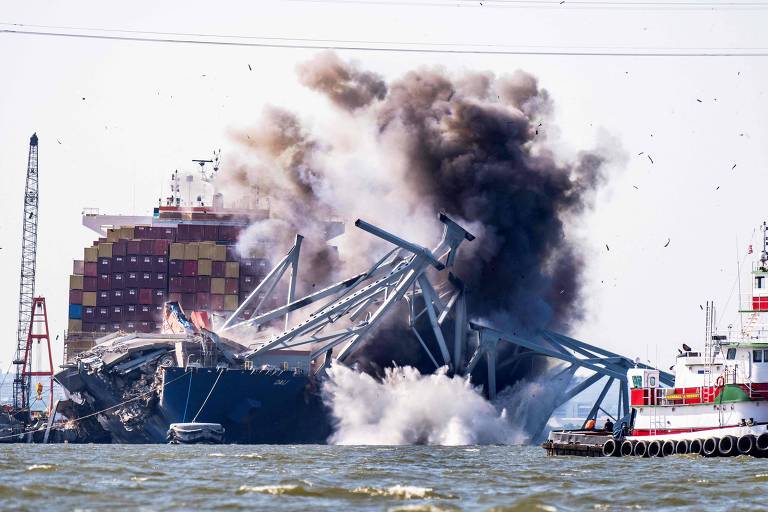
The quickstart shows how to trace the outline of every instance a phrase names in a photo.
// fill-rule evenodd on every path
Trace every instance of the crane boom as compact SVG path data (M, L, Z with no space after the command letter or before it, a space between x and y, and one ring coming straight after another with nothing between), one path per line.
M30 138L28 162L25 188L20 280L19 309L17 336L17 348L14 363L16 367L16 372L14 380L14 409L19 410L28 408L31 379L27 374L31 371L31 360L25 361L24 353L26 349L32 315L35 290L35 282L37 243L38 213L38 138L35 132Z

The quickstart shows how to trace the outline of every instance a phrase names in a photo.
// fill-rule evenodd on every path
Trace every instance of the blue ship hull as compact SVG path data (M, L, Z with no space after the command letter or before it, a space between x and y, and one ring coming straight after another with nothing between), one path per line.
M291 371L188 368L169 367L163 370L163 385L157 410L164 424L191 422L220 423L225 429L225 442L245 444L325 443L331 433L329 414L311 380L304 374L295 374Z

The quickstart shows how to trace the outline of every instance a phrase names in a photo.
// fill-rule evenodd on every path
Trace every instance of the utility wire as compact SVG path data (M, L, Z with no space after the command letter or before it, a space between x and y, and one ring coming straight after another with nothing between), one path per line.
M761 10L768 9L768 5L764 2L739 2L639 1L571 0L439 0L434 1L424 0L420 1L416 0L284 0L284 2L318 4L360 5L391 6L438 7L501 9L570 9L630 10L663 11L677 10L684 11L753 10Z
M79 32L71 32L6 29L0 29L0 34L27 36L85 39L153 43L265 48L327 50L374 52L390 52L436 54L516 55L561 56L611 57L768 57L768 48L757 47L743 48L642 48L608 47L597 48L579 47L580 51L569 50L558 47L539 46L535 47L446 43L431 44L427 43L369 41L356 41L313 39L283 38L279 40L247 35L252 40L242 41L243 37L229 36L206 36L223 38L221 40L203 39L152 37L150 32L133 31L131 36L112 34L90 34Z

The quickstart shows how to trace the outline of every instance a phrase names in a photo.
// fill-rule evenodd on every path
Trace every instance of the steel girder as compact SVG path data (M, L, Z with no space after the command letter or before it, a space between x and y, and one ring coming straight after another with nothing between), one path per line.
M308 350L312 359L325 356L324 365L317 365L318 372L326 370L333 357L343 363L396 305L406 301L408 305L407 324L436 368L446 366L450 372L470 378L483 358L486 362L488 398L496 398L497 371L529 357L546 357L569 364L562 374L573 374L580 369L592 372L591 376L572 386L562 394L556 406L561 405L604 378L607 382L590 413L593 418L601 408L602 401L615 380L619 383L619 413L626 414L629 409L627 370L633 367L646 367L620 355L552 331L541 330L528 337L506 332L467 319L467 299L463 283L451 272L458 248L465 241L472 241L475 237L443 213L438 218L443 224L443 237L432 251L359 219L354 226L396 246L366 271L301 298L295 297L302 237L297 235L295 244L256 288L218 330L222 335L235 328L274 326L275 321L282 319L281 332L255 341L240 357L250 359L266 352L300 348ZM268 311L261 311L289 268L288 298L285 305ZM507 358L497 363L500 344L511 344L516 348ZM453 336L451 348L443 327L449 317L453 317ZM255 303L254 311L250 318L236 322L237 316ZM415 321L425 315L429 329L420 332ZM672 386L673 376L660 371L660 382ZM439 353L433 354L426 339L432 339Z

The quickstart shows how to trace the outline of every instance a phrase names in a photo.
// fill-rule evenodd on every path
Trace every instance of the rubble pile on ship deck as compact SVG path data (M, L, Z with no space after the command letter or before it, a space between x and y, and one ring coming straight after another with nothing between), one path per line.
M190 361L214 366L234 364L231 351L224 348L227 342L234 351L243 349L219 338L211 332L178 334L137 334L123 335L116 333L106 337L94 348L78 355L75 364L71 364L55 377L69 391L71 399L60 406L67 416L78 418L83 416L78 411L99 411L94 417L96 421L87 422L77 419L78 433L77 440L84 441L110 437L116 442L151 442L160 434L165 435L167 428L158 414L158 404L162 396L163 386L162 369L174 366L183 366Z

